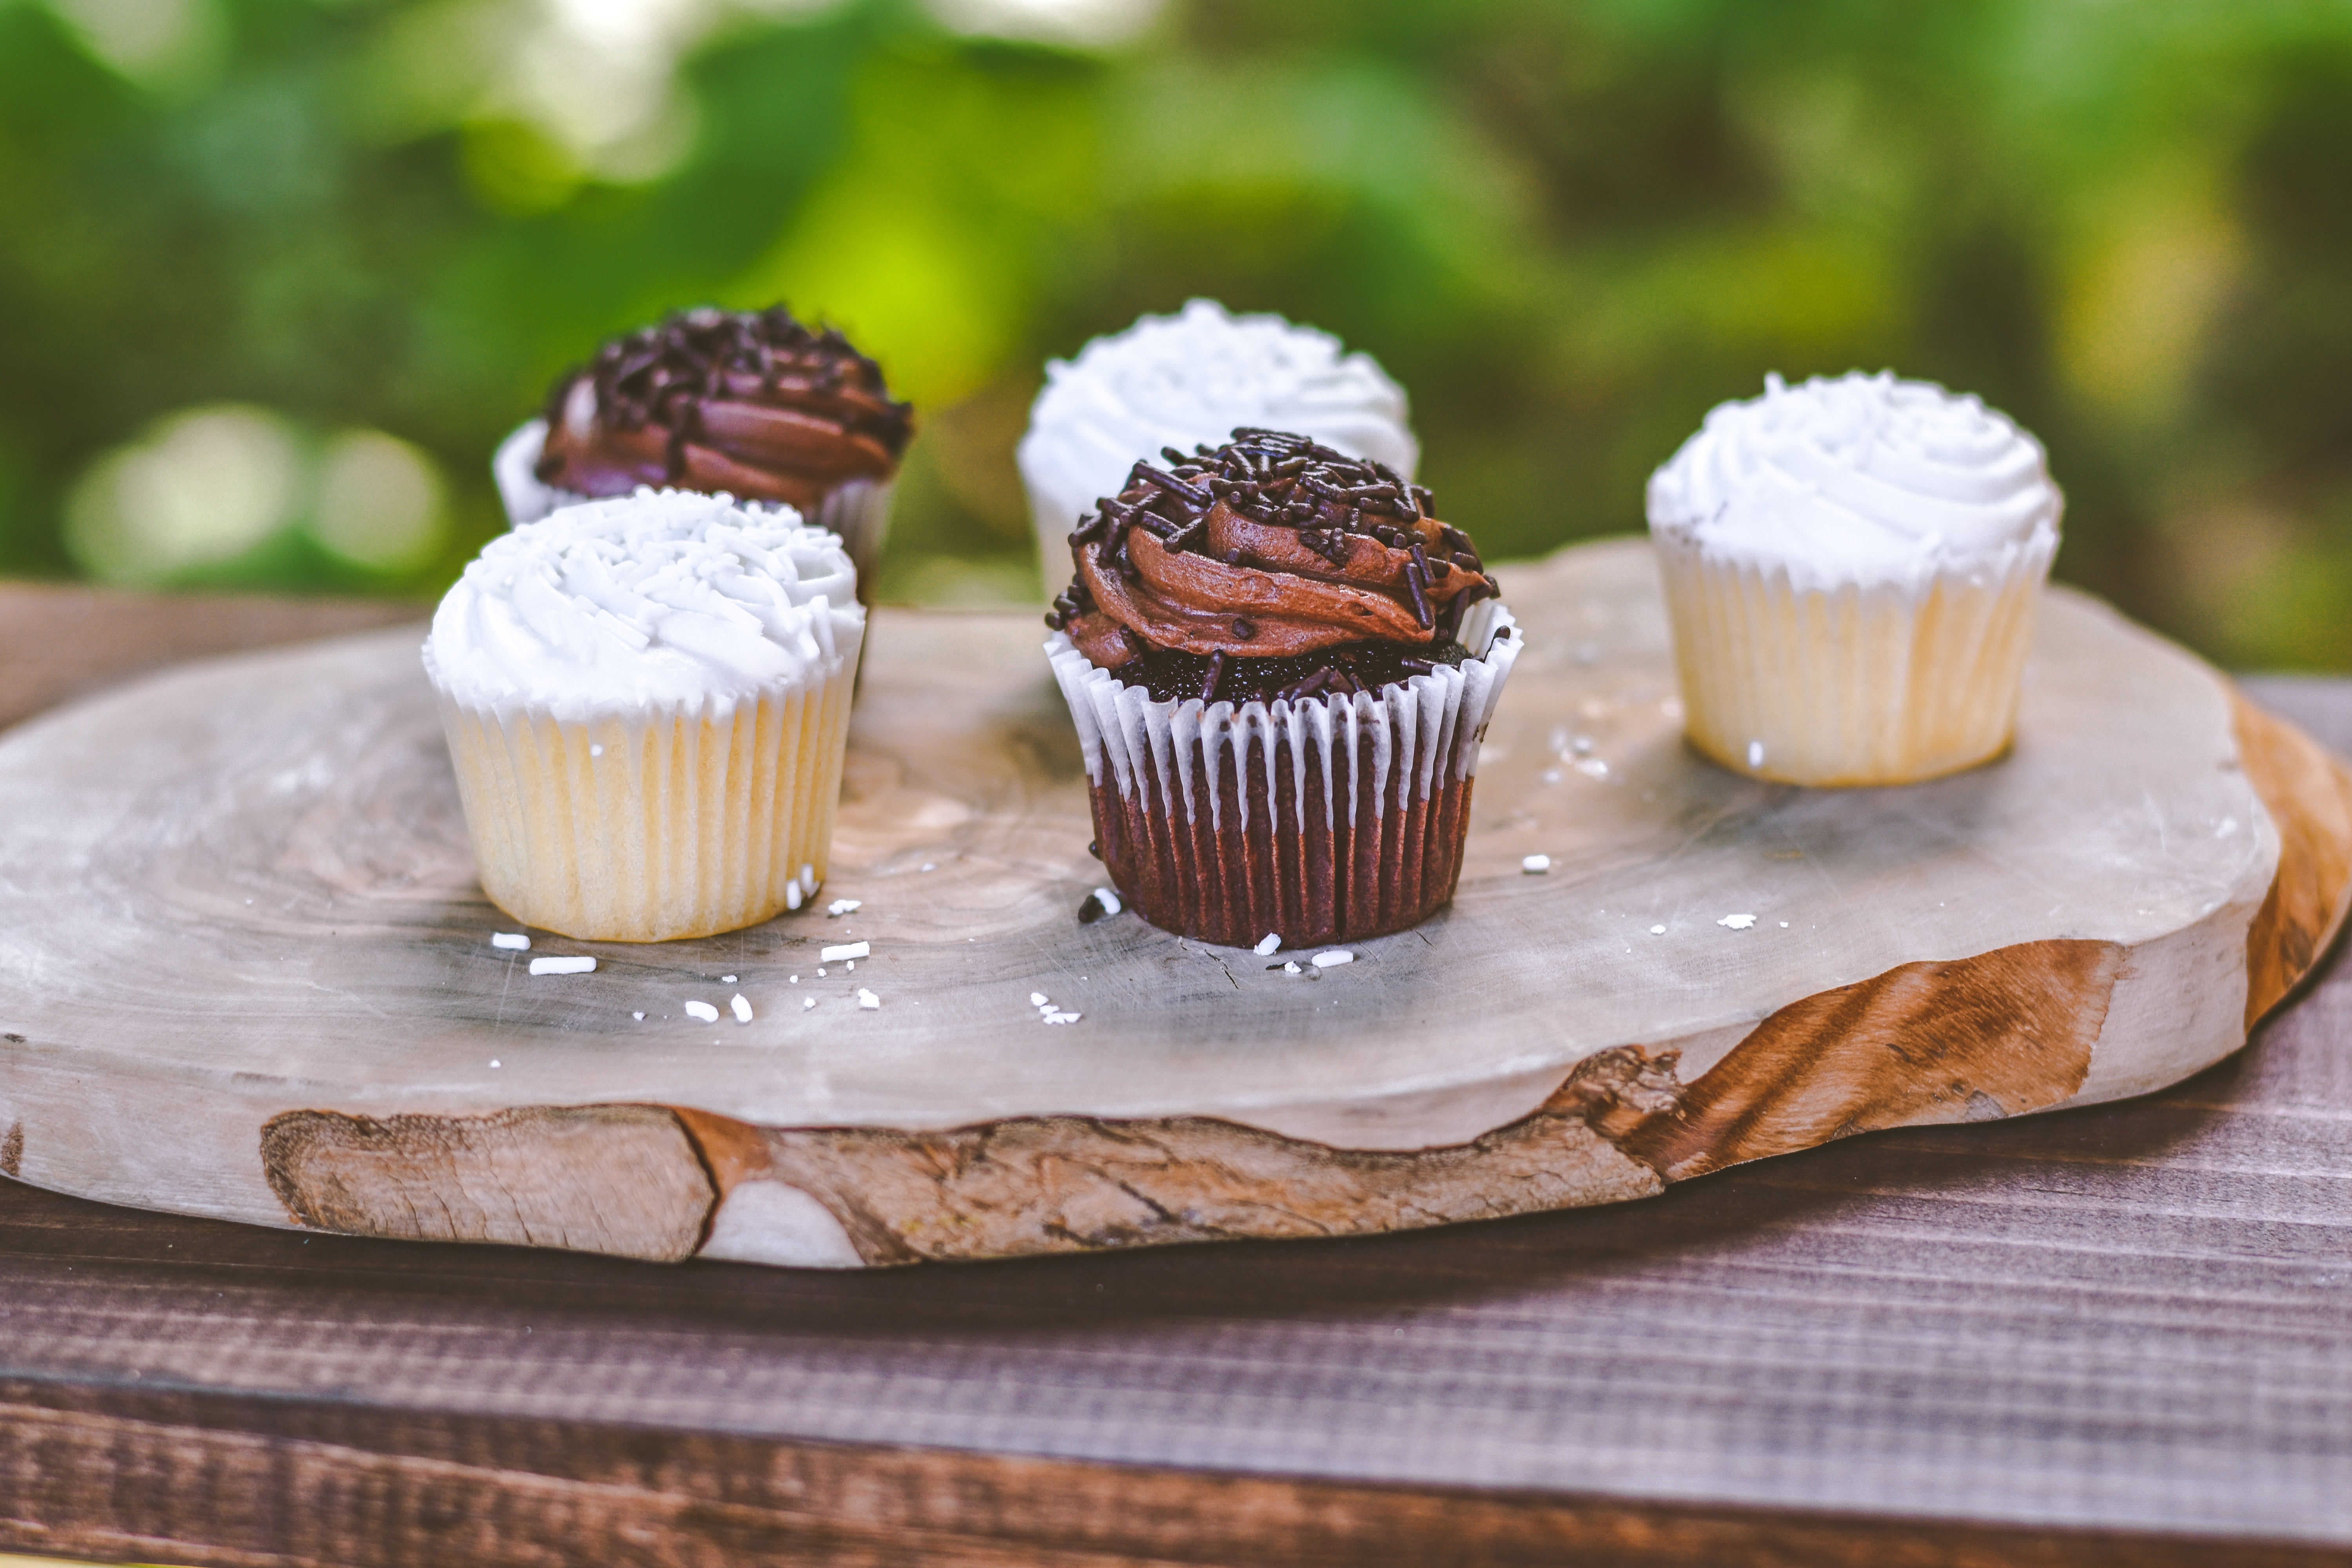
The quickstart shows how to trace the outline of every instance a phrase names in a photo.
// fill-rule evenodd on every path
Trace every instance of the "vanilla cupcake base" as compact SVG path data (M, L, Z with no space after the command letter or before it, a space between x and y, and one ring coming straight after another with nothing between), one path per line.
M442 718L485 893L520 922L580 939L649 942L708 935L756 924L803 904L824 879L838 797L856 650L852 646L829 675L801 689L702 710L562 722L542 713L499 713L441 698Z
M2037 597L2055 551L2055 535L2045 535L1995 556L1977 571L1934 573L1921 582L1800 586L1783 564L1713 555L1701 546L1661 533L1656 552L1671 615L1688 739L1723 766L1763 779L1808 785L1891 785L1921 781L1977 766L2000 754L2011 742Z

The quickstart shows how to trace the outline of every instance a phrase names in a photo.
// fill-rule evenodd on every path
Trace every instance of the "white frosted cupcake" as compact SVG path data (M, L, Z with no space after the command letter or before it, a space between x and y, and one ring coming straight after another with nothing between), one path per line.
M2063 500L2035 439L1975 397L1891 375L1853 374L1790 387L1770 375L1763 397L1722 405L1650 481L1646 504L1673 626L1688 737L1723 765L1775 781L1818 785L1895 784L1935 777L1990 761L2010 744L2037 599L2057 547Z
M1053 361L1017 454L1049 586L1058 582L1070 532L1105 498L1120 493L1138 458L1157 459L1169 446L1189 454L1198 445L1220 446L1240 426L1259 426L1301 434L1348 456L1380 460L1409 480L1415 479L1418 455L1404 393L1367 353L1348 353L1337 338L1270 314L1234 316L1217 301L1196 298L1177 315L1143 317L1123 332L1091 341L1072 362Z
M437 695L483 889L496 904L523 922L586 940L655 941L737 930L800 906L824 878L837 802L855 668L865 624L851 563L835 535L803 526L793 512L748 511L721 498L646 489L631 497L567 507L491 542L439 605L423 659Z

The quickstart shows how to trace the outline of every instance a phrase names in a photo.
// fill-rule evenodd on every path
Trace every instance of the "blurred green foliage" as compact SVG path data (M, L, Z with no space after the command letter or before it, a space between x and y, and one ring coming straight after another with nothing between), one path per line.
M2345 668L2352 657L2352 6L2326 0L1970 0L1914 7L1832 0L0 0L0 572L137 571L76 508L135 505L153 453L203 449L254 500L246 531L170 580L299 589L432 592L499 522L486 468L490 448L599 338L687 302L789 303L845 327L923 411L880 586L885 596L972 603L1035 591L1013 448L1046 358L1197 293L1316 323L1371 352L1409 388L1441 509L1501 557L1641 525L1643 480L1719 399L1755 394L1763 376L1886 367L1980 393L2041 435L2071 499L2060 572L2231 664ZM318 510L408 461L404 543L353 552L366 527Z

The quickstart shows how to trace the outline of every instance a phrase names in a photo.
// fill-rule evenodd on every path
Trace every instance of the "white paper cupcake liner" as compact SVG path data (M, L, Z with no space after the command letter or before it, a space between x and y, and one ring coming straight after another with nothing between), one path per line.
M1458 878L1479 742L1521 646L1514 620L1501 604L1489 599L1466 612L1460 639L1481 655L1369 693L1241 703L1160 700L1095 666L1060 632L1045 645L1084 747L1097 845L1118 890L1152 923L1203 941L1244 947L1273 932L1293 946L1375 935L1416 924L1450 899Z
M494 903L522 922L584 940L659 941L741 929L800 906L824 879L837 806L860 632L846 639L820 679L750 701L631 716L560 721L546 711L469 708L441 693L442 717L484 889Z
M870 602L871 584L887 529L895 481L855 479L837 487L803 521L838 535L857 570L857 591L861 602ZM493 474L511 527L539 521L560 507L578 503L591 498L548 485L537 478L536 466L543 449L547 427L544 419L533 419L515 430L501 444L493 458ZM738 500L748 511L788 510L776 503Z
M2022 542L1969 570L1930 574L1915 582L1799 587L1783 565L1746 558L1718 557L1685 540L1663 532L1654 537L1674 634L1688 737L1701 751L1730 769L1777 781L1816 786L1906 784L1969 768L1998 756L2011 742L2039 593L2055 551L2054 532Z

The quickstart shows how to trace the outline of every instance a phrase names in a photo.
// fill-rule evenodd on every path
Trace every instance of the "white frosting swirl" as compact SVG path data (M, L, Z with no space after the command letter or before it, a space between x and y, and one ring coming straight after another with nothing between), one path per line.
M1142 318L1122 333L1094 340L1071 362L1052 362L1017 455L1042 539L1054 547L1100 497L1118 493L1136 460L1160 461L1160 447L1223 443L1236 426L1257 426L1307 435L1352 457L1378 458L1412 479L1419 458L1404 393L1367 353L1347 353L1337 338L1269 314L1234 316L1217 301L1195 298L1177 315ZM1052 566L1066 565L1049 549Z
M427 672L439 690L467 708L550 711L560 721L691 710L723 715L734 707L831 672L856 655L865 625L851 563L835 535L804 526L790 509L747 510L726 497L640 489L634 496L567 506L491 541L441 601L423 653Z
M2024 552L2046 555L2055 545L2063 497L2048 475L2043 449L2032 437L1972 395L1956 395L1934 384L1854 373L1788 386L1770 374L1761 398L1721 404L1648 484L1647 510L1653 532L1706 552L1785 569L1800 589L1829 588L1848 583L1921 583L1936 573L1996 569Z

